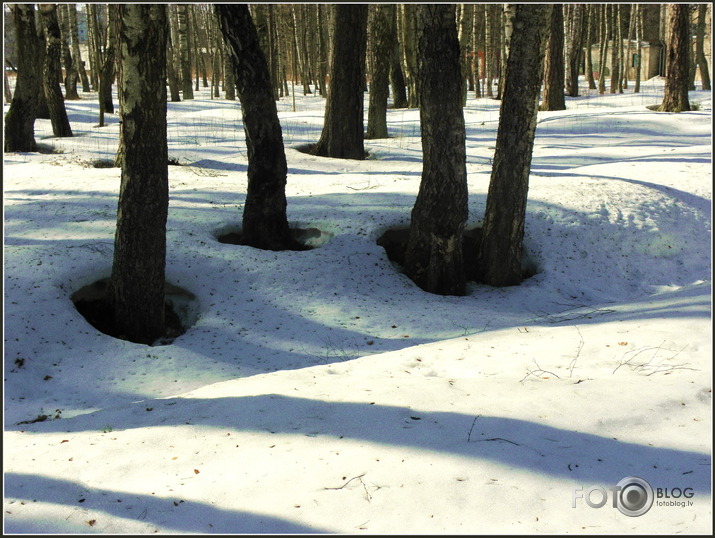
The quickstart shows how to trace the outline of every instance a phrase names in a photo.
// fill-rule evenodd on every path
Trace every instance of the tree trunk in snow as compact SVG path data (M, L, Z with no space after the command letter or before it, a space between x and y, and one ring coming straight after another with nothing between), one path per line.
M313 151L317 155L336 158L364 159L364 85L367 19L368 9L367 5L351 4L335 4L334 9L334 26L335 32L330 69L330 82L323 129L320 138Z
M518 4L516 13L510 53L507 64L506 85L502 102L491 178L488 193L479 259L479 280L493 286L505 286L519 284L523 278L521 262L529 176L535 134L539 95L543 71L544 47L552 5L545 4Z
M689 20L689 4L669 4L668 9L668 18L669 38L666 51L666 76L664 98L659 111L666 112L681 112L690 110L688 90L689 86L689 54L691 45L690 41Z
M166 83L165 76L167 27L166 6L159 4L123 4L118 6L121 67L119 83L123 97L120 103L120 111L123 127L121 133L125 149L122 169L114 255L110 288L116 326L122 338L138 343L151 344L165 333L165 295L166 224L168 209L168 162L166 120Z
M389 90L389 77L390 63L393 44L391 37L391 26L394 19L394 5L386 4L377 4L372 7L371 33L373 38L371 55L372 59L372 70L369 96L368 119L366 138L372 139L388 138L386 115Z
M274 250L295 249L300 247L292 237L286 215L287 204L285 190L287 179L287 167L281 129L267 61L259 43L258 35L247 6L239 4L216 4L215 8L220 18L221 28L233 58L232 63L242 111L248 154L248 187L243 215L243 236L245 243L253 247Z
M59 82L60 75L61 37L57 15L57 8L55 4L39 4L46 38L46 53L43 70L43 86L49 109L51 122L54 136L59 137L69 137L73 135L65 107L62 93Z
M412 212L408 243L405 252L405 271L418 286L428 292L446 295L463 295L465 284L462 238L467 216L467 190L465 130L461 93L462 84L454 6L448 4L416 5L418 55L421 63L418 69L419 80L417 86L420 93L420 120L423 154L423 170L419 192Z
M38 97L42 89L40 74L33 64L40 55L40 43L37 38L34 6L30 4L11 4L10 7L15 25L18 67L15 90L8 112L5 117L4 140L4 151L9 152L28 152L35 151L36 145L34 134L34 127Z
M571 30L568 36L568 55L567 59L568 67L568 76L566 80L566 93L571 97L576 97L579 95L578 90L578 85L581 59L583 54L583 43L584 13L586 6L578 4L572 7L573 19L571 22ZM561 31L563 39L563 6L554 5L554 12L561 11L562 29Z
M696 36L696 59L697 65L700 71L700 75L702 84L702 90L711 91L711 80L707 60L704 51L704 46L706 27L706 18L709 5L701 4L698 7L698 14Z
M544 76L544 89L542 103L540 110L549 111L557 111L566 109L564 93L564 79L565 75L564 56L564 29L563 6L555 3L552 10L549 33L547 40L547 49L545 57Z

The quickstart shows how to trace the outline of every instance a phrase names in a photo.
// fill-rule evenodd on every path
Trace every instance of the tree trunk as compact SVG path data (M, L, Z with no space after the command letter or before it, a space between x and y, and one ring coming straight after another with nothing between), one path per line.
M628 83L633 65L632 45L635 37L635 19L637 11L637 5L634 4L630 6L628 27L628 31L626 39L627 42L624 54L622 69L622 79L623 81L622 86L623 90L628 88Z
M170 99L171 102L181 102L181 91L179 83L179 79L175 67L175 63L173 62L174 52L174 45L170 37L167 41L167 77Z
M2 104L7 104L11 103L12 99L12 92L10 88L9 80L8 79L7 72L5 72L4 75L4 103Z
M393 10L393 20L391 25L392 35L391 37L393 46L390 56L391 65L390 70L390 81L392 92L393 102L392 107L396 109L403 108L407 108L408 104L407 97L407 90L401 62L401 50L400 43L398 39L397 24L397 20L399 8L395 7Z
M611 64L610 94L622 93L622 88L619 93L619 85L621 80L621 76L620 72L621 68L621 56L620 51L622 47L622 41L620 31L620 4L612 4L612 26L613 30L612 37Z
M492 9L490 4L484 4L484 73L485 77L484 84L484 89L486 96L490 98L494 96L492 87L493 69L493 55L492 32Z
M388 137L387 123L386 119L389 88L389 78L390 62L393 45L390 27L394 18L394 5L386 4L375 4L371 9L371 34L373 38L371 54L372 58L372 65L371 82L369 96L368 119L366 139L379 139Z
M599 69L598 94L605 94L605 79L607 67L606 66L606 61L608 49L609 29L609 6L604 4L601 11L600 38Z
M49 109L51 122L54 136L59 137L69 137L73 135L65 107L60 85L58 81L61 77L60 72L61 38L57 14L56 4L40 4L40 10L46 37L46 53L43 74L43 86Z
M301 248L292 237L286 215L287 203L285 193L287 177L287 167L281 129L266 59L260 47L256 30L246 5L234 4L216 4L215 8L220 18L221 28L233 57L236 84L241 104L248 156L248 187L243 215L243 238L245 243L253 247L274 250L296 249Z
M364 159L364 82L367 16L367 5L353 4L335 4L334 9L334 19L335 37L330 66L330 84L325 114L324 125L320 139L312 151L316 155L337 158Z
M194 4L189 7L191 19L191 25L193 29L193 53L196 60L197 71L196 75L197 85L195 89L198 92L199 75L202 88L208 88L207 69L203 50L208 50L209 45L206 36L207 28L199 24L199 18L197 14L200 5Z
M423 170L419 192L412 211L409 237L405 253L405 271L419 287L428 292L446 295L463 295L465 290L465 276L462 245L462 238L468 211L465 136L465 128L461 97L461 77L458 41L454 8L448 4L416 5L420 65L418 70L420 98L420 120L423 154Z
M634 4L633 8L635 12L635 38L637 43L636 54L637 61L635 66L636 70L635 72L634 93L639 93L640 91L641 76L642 54L641 42L642 38L642 10L639 4Z
M704 51L704 43L706 28L706 19L708 7L705 3L698 5L698 14L696 36L696 53L695 55L697 64L700 71L701 83L702 90L711 91L711 80L707 60Z
M564 78L565 74L564 57L564 29L563 6L559 4L554 4L550 21L550 28L547 40L547 49L544 64L544 88L542 104L539 110L550 111L566 110L564 92ZM577 70L575 87L578 88L578 72Z
M519 4L517 8L509 58L507 65L506 86L502 102L491 178L488 193L479 259L478 278L487 284L494 286L518 285L523 279L521 264L529 176L536 125L538 102L543 71L544 47L552 5L545 4Z
M178 30L178 41L180 60L180 69L182 88L182 95L184 100L190 99L194 98L192 82L191 61L191 57L189 43L189 29L187 12L188 8L188 4L177 4Z
M480 66L478 50L479 52L479 38L481 34L478 23L479 15L482 10L478 10L476 6L473 6L472 31L472 49L473 53L472 60L472 70L474 82L474 87L475 97L479 99L482 95L480 80Z
M108 36L112 39L115 44L115 50L119 51L114 54L115 62L113 62L115 73L112 74L113 79L116 73L117 80L122 80L122 74L123 64L121 60L121 44L119 40L121 21L121 16L120 4L107 4L108 24ZM114 162L115 167L123 168L125 156L125 138L123 134L124 124L120 119L119 126L119 141ZM123 107L124 97L122 84L117 83L117 95L119 107ZM166 9L163 14L166 16Z
M79 78L74 58L70 49L71 42L69 20L69 6L66 4L58 4L58 13L57 11L61 40L61 57L65 72L64 82L65 90L65 100L79 100L80 98L77 89L77 83Z
M230 45L226 42L224 50L224 85L225 99L235 101L236 99L236 88L235 69L233 56L230 50Z
M586 21L586 38L585 47L586 51L585 62L585 73L589 89L598 89L594 78L592 57L593 33L592 28L597 18L597 6L593 4L587 4L583 9L587 11L585 15Z
M85 63L82 59L80 51L78 33L78 26L76 4L67 4L69 23L70 37L72 48L72 54L75 60L75 65L78 76L81 81L83 94L91 91L91 86L85 68Z
M101 29L99 24L98 9L98 4L89 3L85 6L87 17L88 45L88 51L91 69L89 74L91 86L93 91L98 91L100 78L99 73L101 69L101 48L103 47L104 39L101 35Z
M418 60L417 55L415 12L417 6L413 4L400 4L400 41L402 45L404 71L407 84L408 94L408 108L419 108L420 104L419 100L417 64Z
M506 64L510 50L510 44L513 33L513 24L516 5L514 4L504 4L502 11L504 42L502 61L500 63L501 72L500 76L499 99L501 99L505 85L506 69ZM561 61L563 62L563 57Z
M5 117L4 137L4 152L29 152L37 150L34 135L34 127L38 97L42 89L41 78L37 69L33 64L40 55L40 43L37 38L37 31L35 23L35 9L33 4L10 4L15 27L18 66L15 90L8 112Z
M323 5L319 4L315 6L317 27L318 44L317 75L320 95L326 99L328 92L326 84L328 60L327 43L328 40L324 22L325 18Z
M274 94L274 99L278 101L278 83L276 65L276 53L274 41L272 15L274 6L267 4L256 4L252 6L253 12L253 18L257 33L259 37L259 43L261 48L264 52L268 66L271 82Z
M114 255L111 280L111 292L116 326L121 337L136 343L151 344L165 334L165 295L166 224L168 209L168 159L166 125L166 85L165 76L167 27L166 6L158 4L123 4L119 6L120 15L121 69L119 84L124 98L120 104L120 113L124 127L121 135L124 139L125 156L122 168Z
M577 97L579 94L579 82L580 66L583 48L583 40L584 14L585 6L580 4L572 6L573 19L571 22L571 30L568 37L568 77L566 80L566 93L571 97ZM554 12L563 11L561 7L554 4Z
M659 110L663 112L681 112L690 110L688 90L689 74L689 51L690 47L689 14L689 4L669 4L668 9L668 18L669 38L666 53L666 74L664 98Z
M115 44L116 40L115 23L116 9L108 5L107 8L107 22L106 41L104 46L105 52L102 58L101 69L99 80L99 127L104 126L104 113L114 113L114 107L112 95L112 86L116 73L116 49Z
M459 4L457 14L458 39L460 47L460 67L462 83L461 92L462 106L466 106L467 101L469 64L468 60L469 50L469 33L471 26L471 17L473 14L473 6L470 4Z

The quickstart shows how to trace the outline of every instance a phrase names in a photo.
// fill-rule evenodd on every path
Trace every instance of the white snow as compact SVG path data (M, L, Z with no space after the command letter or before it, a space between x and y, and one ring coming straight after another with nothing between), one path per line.
M107 127L98 128L96 93L66 103L75 138L53 139L48 119L36 121L36 138L59 153L4 154L4 530L8 533L471 533L711 533L712 377L712 115L710 91L690 92L698 111L666 115L645 108L662 102L663 79L644 81L641 93L599 95L583 86L582 97L568 98L566 112L540 112L531 174L525 245L539 273L519 286L499 289L471 283L466 297L442 297L423 292L395 268L375 241L388 227L407 224L422 174L418 111L389 110L390 139L365 142L372 157L364 161L317 158L294 149L319 139L325 100L312 94L278 102L288 162L288 215L292 225L322 230L316 249L303 252L269 252L217 242L216 234L239 228L246 189L247 159L238 101L211 100L203 88L192 101L168 104L169 155L184 166L170 166L167 280L196 294L196 323L170 346L142 346L100 334L78 313L69 297L80 288L110 274L120 171L92 166L92 161L114 158L118 133L117 115L107 115ZM479 225L484 211L499 114L497 101L470 97L466 109L470 226ZM628 517L612 506L612 490L623 477L647 479L656 492L653 507L641 517ZM603 508L592 508L601 498L596 486L606 489L608 500ZM48 421L28 423L44 413Z

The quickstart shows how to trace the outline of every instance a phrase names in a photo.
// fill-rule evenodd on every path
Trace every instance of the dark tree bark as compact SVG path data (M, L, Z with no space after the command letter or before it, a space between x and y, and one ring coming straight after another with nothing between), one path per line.
M420 104L419 99L417 67L416 36L417 31L416 26L416 5L408 3L409 4L400 4L397 9L399 10L399 28L400 42L402 46L402 64L406 81L408 93L407 108L419 108Z
M613 4L611 8L612 10L612 17L611 26L613 29L612 38L611 61L610 94L616 94L619 90L619 84L621 84L621 56L619 52L622 48L622 42L620 30L620 4ZM623 93L621 88L620 93Z
M544 47L552 5L545 4L518 4L516 13L510 53L507 63L506 85L501 108L492 173L488 193L479 260L479 279L489 285L504 286L519 284L523 278L521 263L529 175L535 134L539 93L543 71Z
M579 4L572 6L573 18L570 35L568 37L568 76L566 80L566 93L571 97L578 97L578 83L581 59L583 55L584 29L584 14L586 6ZM554 12L561 11L562 26L561 35L563 41L563 6L554 3ZM552 15L552 25L555 24Z
M92 91L97 91L99 87L99 72L101 69L101 50L104 40L102 36L102 30L99 23L98 8L98 4L88 3L85 7L87 20L88 52L91 68L89 75Z
M330 72L330 83L325 114L324 125L321 136L313 151L315 155L337 158L358 159L365 159L364 140L364 86L366 33L368 6L357 4L334 4L334 42L331 59Z
M55 4L40 4L40 10L45 31L46 47L46 54L43 69L43 86L49 110L53 133L57 137L71 137L73 134L66 111L59 81L61 77L60 71L61 37L57 15L57 8Z
M486 97L494 97L492 86L493 76L493 34L492 29L493 9L491 4L484 4L484 68L485 80L484 82Z
M635 72L634 93L640 93L642 55L641 41L642 39L642 10L640 4L635 4L632 8L635 12L634 18L635 22L635 39L637 43L636 52L637 62L636 60Z
M607 68L606 61L608 50L608 45L610 29L609 18L609 5L605 4L601 5L600 28L600 41L599 64L598 94L605 94L605 80Z
M598 7L594 4L588 4L583 7L585 14L585 25L586 29L585 46L585 64L586 78L588 82L589 89L598 89L594 78L592 56L593 28L594 24L598 17Z
M182 82L182 95L184 100L190 99L194 98L192 82L191 61L191 55L189 41L188 6L187 4L177 4L178 28L178 41L180 60L180 70Z
M268 4L256 4L252 6L253 11L252 15L259 38L260 47L264 52L268 66L275 101L279 99L278 90L278 72L277 51L275 43L273 14L275 6Z
M483 33L478 23L481 10L475 6L473 7L472 28L472 49L473 53L472 58L472 72L474 83L475 98L482 98L482 92L480 80L480 58L478 53L480 40Z
M544 89L542 103L540 110L549 111L557 111L566 109L564 93L564 83L565 71L563 50L564 46L564 29L563 6L559 4L554 4L550 21L550 27L547 42L547 49L544 64Z
M315 6L316 13L317 31L318 44L317 51L317 74L319 94L326 99L328 92L326 82L328 67L328 34L324 24L325 16L325 9L330 6L319 4ZM278 86L277 75L276 77L276 87Z
M387 138L388 134L386 116L389 91L389 78L390 62L393 45L391 38L391 28L394 18L394 5L386 4L376 4L372 7L371 28L371 34L373 38L371 54L372 58L372 68L369 98L368 119L366 138L371 139Z
M116 73L116 49L115 45L116 37L115 33L116 23L116 5L112 6L107 6L107 27L105 49L100 69L99 86L99 125L104 127L104 117L105 113L114 113L114 106L112 96L112 86Z
M408 104L407 97L407 90L404 76L402 68L400 44L397 37L397 14L398 8L395 8L392 25L393 37L393 47L390 59L391 63L390 72L390 81L393 99L393 103L392 107L396 109L403 108L407 108Z
M706 26L706 19L708 7L705 3L698 5L698 14L696 34L696 54L695 54L697 65L700 71L702 90L711 91L711 79L708 66L707 59L704 52L704 45Z
M124 97L120 103L120 112L123 124L121 135L124 140L125 153L122 167L115 246L111 280L111 293L117 330L122 338L138 343L151 344L165 334L165 295L166 224L168 209L168 159L166 125L166 83L165 76L167 27L166 6L159 4L120 4L118 8L120 19L119 29L121 66L119 84Z
M10 87L9 81L7 76L7 72L5 72L4 75L4 104L9 103L11 103L12 99L12 93Z
M76 4L67 4L69 30L73 57L75 61L75 67L79 78L80 78L83 92L90 92L91 90L90 82L85 69L85 63L82 59L80 51L78 33L78 25Z
M468 212L465 137L465 129L461 95L460 49L457 34L454 6L448 4L416 5L418 57L420 61L418 68L420 100L420 120L423 154L423 171L419 192L412 211L409 237L405 253L405 271L419 287L429 292L446 295L463 295L465 286L462 238Z
M663 112L681 112L690 110L688 90L689 86L689 51L690 47L689 14L689 4L669 4L668 9L668 18L669 38L666 51L666 60L665 89L664 98L659 110Z
M11 101L9 110L5 117L4 140L4 151L9 152L28 152L35 151L36 145L34 134L34 127L38 97L42 89L40 75L34 64L36 60L40 55L40 43L37 38L37 31L35 23L35 7L31 4L10 4L15 27L17 50L17 76L14 96Z
M181 102L181 93L178 79L173 60L173 46L170 37L167 41L167 79L169 90L170 102Z
M235 101L236 99L236 76L234 62L232 53L230 51L231 46L225 43L224 54L224 83L225 99Z
M121 46L119 41L120 29L121 12L119 8L121 4L107 4L108 15L109 35L116 44L116 50L120 51ZM119 129L120 133L118 146L114 162L115 167L123 168L125 155L125 143L126 139L123 135L124 123L120 121ZM117 80L121 80L123 75L123 63L120 56L121 52L115 52L115 68ZM117 95L120 109L123 105L124 98L123 84L117 84ZM111 92L109 92L110 103L111 101Z
M461 96L463 106L466 106L468 90L469 66L468 60L470 49L469 42L471 23L471 18L473 15L473 6L469 4L459 4L457 7L457 16L458 38L460 49L460 65L462 81Z
M248 186L243 215L243 242L253 247L273 250L300 249L299 245L292 237L286 215L287 203L285 193L287 178L287 167L281 130L267 62L259 43L258 36L247 6L243 4L216 4L215 8L220 20L221 29L230 48L239 98L241 103L248 155Z
M64 83L65 89L65 100L79 100L80 98L77 89L77 84L79 79L79 75L77 71L76 61L70 48L71 43L69 19L69 6L66 4L58 4L58 18L61 37L61 53L62 61L65 71Z

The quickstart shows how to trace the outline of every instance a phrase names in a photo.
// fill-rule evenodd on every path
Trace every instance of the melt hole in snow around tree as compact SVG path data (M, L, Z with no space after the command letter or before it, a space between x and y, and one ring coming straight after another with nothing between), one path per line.
M309 225L293 224L290 229L293 238L302 248L295 250L310 250L321 247L334 237L334 233ZM215 230L214 235L220 243L236 245L245 245L241 226L235 225L227 225Z
M110 278L103 278L93 283L85 286L72 294L71 299L79 313L94 327L101 332L115 338L122 339L115 327L114 316L109 297L109 288ZM164 336L157 341L154 345L167 345L172 343L174 339L183 334L197 322L199 312L197 299L191 292L166 282L165 287L165 321L166 327Z
M292 148L299 152L318 157L322 157L322 155L316 154L315 149L318 143L311 143L309 144L304 144L293 146ZM370 157L370 153L365 150L364 152L363 159L367 159ZM355 160L360 160L358 159L352 159Z
M404 257L409 235L409 227L394 227L386 230L376 241L377 245L384 248L389 259L399 272L404 272ZM480 281L477 257L482 234L482 228L476 227L464 230L462 243L464 268L468 280L478 282ZM524 247L521 262L523 278L527 279L538 273L538 268L536 263L530 256Z
M99 158L90 162L90 165L94 168L115 168L115 163L113 159L107 159Z

